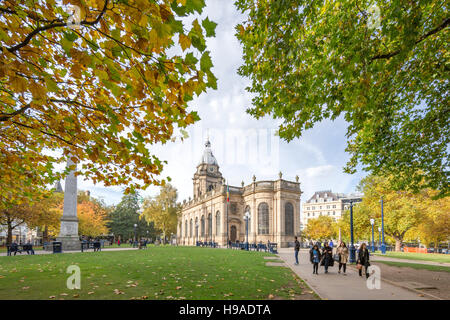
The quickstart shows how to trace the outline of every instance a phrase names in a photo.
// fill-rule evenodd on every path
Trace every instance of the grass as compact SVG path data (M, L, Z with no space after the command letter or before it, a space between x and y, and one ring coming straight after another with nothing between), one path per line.
M449 272L450 272L450 267L434 265L419 264L409 263L400 262L384 261L376 261L376 263L381 263L392 266L397 267L407 267L417 269L423 269L432 271Z
M375 253L375 255L384 256L392 258L405 259L414 260L429 261L446 263L450 263L450 256L449 254L445 254L423 253L419 253L397 252L393 252L387 251L385 255L383 255L380 253Z
M265 299L269 298L282 299L301 298L305 291L312 291L289 268L264 266L267 261L262 257L272 255L268 253L189 247L171 247L152 247L146 250L92 252L8 257L0 257L0 299L221 299ZM77 264L81 271L81 290L68 290L65 283L70 274L66 273L67 266Z

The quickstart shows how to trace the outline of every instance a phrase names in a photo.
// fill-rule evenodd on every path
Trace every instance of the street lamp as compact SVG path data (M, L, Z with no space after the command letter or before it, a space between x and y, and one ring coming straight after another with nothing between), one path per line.
M246 239L245 248L248 252L249 249L248 238L248 226L250 218L250 213L247 211L244 216L244 217L246 224Z
M370 222L372 226L372 252L376 251L375 250L374 243L374 225L375 221L372 217L372 219L370 219Z
M133 246L134 248L137 240L137 224L134 224L134 241Z
M354 245L354 241L353 222L353 203L361 202L363 200L360 198L357 198L353 199L346 199L342 200L343 204L348 203L350 204L350 233L351 237L350 254L350 260L349 258L350 263L355 263L356 261L356 249Z
M378 227L379 235L378 247L380 247L381 241L381 227ZM378 250L380 250L379 248Z
M382 240L381 249L381 253L384 254L386 253L386 249L384 235L384 219L383 202L383 197L381 197L381 224Z

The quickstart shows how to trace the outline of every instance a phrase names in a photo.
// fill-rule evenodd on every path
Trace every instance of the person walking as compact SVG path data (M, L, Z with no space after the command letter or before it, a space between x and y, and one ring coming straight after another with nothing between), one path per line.
M316 245L314 245L310 250L310 260L313 265L313 274L318 274L318 267L321 256L320 250L318 246Z
M334 245L332 238L329 243L329 245L331 248L332 250Z
M328 273L328 267L334 265L332 255L332 250L331 248L325 240L323 249L322 254L321 266L323 265L325 269L325 273Z
M338 273L341 273L341 267L343 270L343 274L346 275L346 265L348 261L349 253L349 251L347 247L346 246L345 242L342 241L336 251L336 255L337 253L339 256L339 268Z
M359 276L362 276L362 269L364 266L364 269L366 277L367 279L369 276L367 270L370 265L369 260L369 252L365 243L363 243L360 248L358 253L358 257L357 264L361 265L359 267L358 265L359 272Z
M294 247L295 255L295 265L298 265L299 264L298 260L298 256L300 248L300 244L298 240L297 236L295 236L295 249Z

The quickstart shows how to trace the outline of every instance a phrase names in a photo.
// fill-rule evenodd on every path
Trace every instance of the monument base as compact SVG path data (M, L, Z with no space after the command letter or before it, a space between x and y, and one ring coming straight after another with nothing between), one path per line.
M78 236L75 237L71 236L63 236L61 237L57 237L56 240L62 243L62 251L81 251L81 241L80 241Z

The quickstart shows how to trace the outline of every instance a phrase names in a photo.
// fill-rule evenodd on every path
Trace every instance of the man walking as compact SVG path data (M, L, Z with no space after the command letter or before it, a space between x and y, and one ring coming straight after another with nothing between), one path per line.
M298 265L299 264L298 259L298 255L300 248L300 244L297 238L297 236L295 236L295 261L296 259L295 265Z

